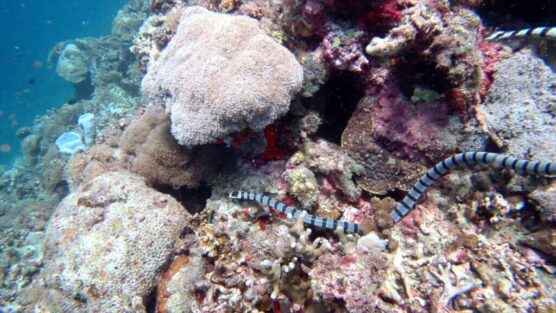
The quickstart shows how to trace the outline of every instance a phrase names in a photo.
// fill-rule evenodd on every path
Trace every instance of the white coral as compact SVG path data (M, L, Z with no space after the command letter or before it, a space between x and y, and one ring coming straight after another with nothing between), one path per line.
M176 33L158 59L150 64L142 83L142 90L153 102L165 106L171 120L171 132L180 144L190 146L208 143L248 127L256 131L261 130L288 111L290 102L294 94L300 90L303 77L303 70L293 54L264 33L257 20L244 16L234 16L210 12L202 7L189 7L184 10Z

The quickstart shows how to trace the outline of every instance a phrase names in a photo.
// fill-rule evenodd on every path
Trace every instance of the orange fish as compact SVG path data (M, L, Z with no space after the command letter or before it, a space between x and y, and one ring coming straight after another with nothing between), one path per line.
M7 153L11 151L12 147L8 144L1 144L0 147L0 152L3 153Z
M34 60L32 63L32 67L36 69L40 68L44 65L43 64L42 62L38 60Z

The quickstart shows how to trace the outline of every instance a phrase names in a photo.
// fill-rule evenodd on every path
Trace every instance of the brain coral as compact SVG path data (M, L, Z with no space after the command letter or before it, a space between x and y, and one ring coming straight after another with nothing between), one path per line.
M181 145L191 146L208 143L249 126L252 130L260 130L287 112L292 96L300 90L303 77L302 68L292 53L264 33L255 19L243 16L233 16L210 12L200 7L189 7L184 10L176 33L158 59L151 62L142 83L142 90L153 103L164 105L171 118L171 132Z

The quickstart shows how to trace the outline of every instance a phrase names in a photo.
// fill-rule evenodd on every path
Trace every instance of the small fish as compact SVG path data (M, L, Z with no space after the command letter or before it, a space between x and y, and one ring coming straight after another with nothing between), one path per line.
M30 84L35 84L36 82L36 80L32 78L28 80L27 83Z
M74 105L73 104L77 103L77 99L72 99L74 98L70 99L66 102L70 105Z
M535 28L528 28L516 31L496 31L486 38L486 40L501 40L510 38L523 37L537 37L549 39L556 40L556 27L537 27Z
M9 153L11 151L12 147L8 144L1 144L0 147L0 152L3 153Z
M17 119L17 115L15 114L10 114L8 117L8 118L10 122L10 126L13 127L17 126L18 124Z
M42 62L38 60L34 60L31 65L33 68L37 69L42 67L43 66L43 62Z
M32 91L32 90L28 88L24 88L22 89L16 90L14 94L19 97L20 96L31 93Z

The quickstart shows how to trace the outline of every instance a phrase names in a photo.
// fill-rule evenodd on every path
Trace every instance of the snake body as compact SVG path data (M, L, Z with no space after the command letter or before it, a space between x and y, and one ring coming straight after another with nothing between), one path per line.
M486 38L486 40L500 40L518 37L539 37L549 39L556 40L556 27L537 27L535 28L528 28L520 30L514 31L496 31Z
M422 176L418 180L409 192L399 204L395 207L391 213L391 217L395 223L399 222L405 216L414 208L421 197L433 183L452 170L460 167L481 164L496 168L504 168L511 169L519 173L532 175L545 176L552 176L556 175L556 163L552 162L548 162L530 161L496 153L482 152L468 152L464 153L460 153L443 160L430 169ZM268 206L277 211L285 214L289 218L297 219L303 215L303 222L308 225L331 230L338 229L346 233L350 233L361 234L361 228L358 224L315 216L276 200L266 195L260 193L240 191L234 191L229 194L229 198L255 201L264 205Z
M257 202L270 207L275 210L285 214L289 218L298 219L302 214L303 216L304 223L308 225L331 230L339 229L346 233L359 233L359 227L357 224L340 221L334 219L324 218L312 215L304 211L299 210L260 193L238 191L234 191L229 194L230 198L246 200L253 200Z
M543 176L556 175L556 163L532 161L517 158L501 154L484 152L468 152L456 154L438 163L424 174L416 183L404 198L394 209L390 214L396 223L405 216L413 209L420 198L435 181L455 168L467 165L483 164L498 168L508 168L524 174L537 175Z

